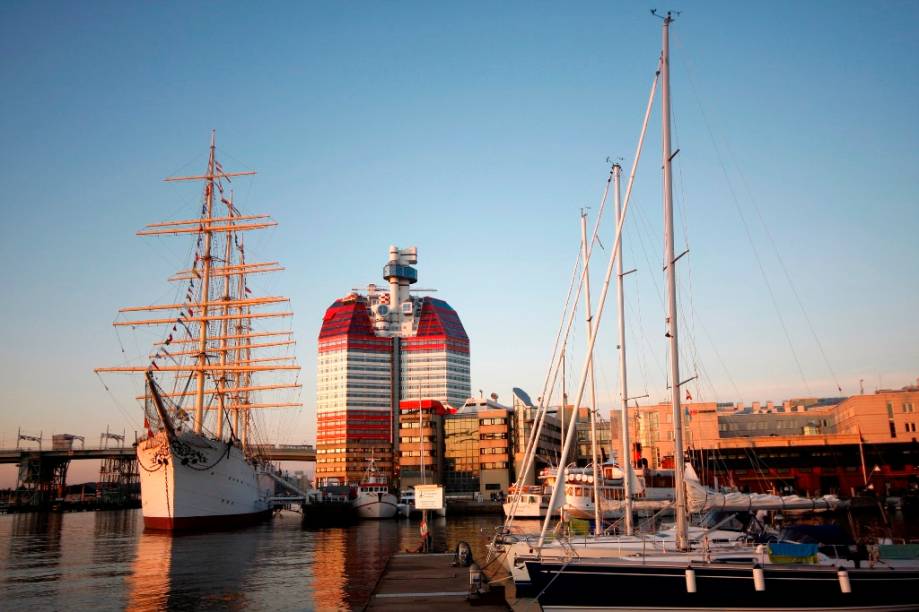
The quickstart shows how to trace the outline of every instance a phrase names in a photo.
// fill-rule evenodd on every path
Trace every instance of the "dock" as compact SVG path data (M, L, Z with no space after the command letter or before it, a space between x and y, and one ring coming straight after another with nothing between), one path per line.
M397 553L390 558L364 610L377 612L384 611L421 610L428 611L461 609L466 608L494 612L511 610L504 601L504 588L470 599L470 572L468 567L453 565L454 553Z

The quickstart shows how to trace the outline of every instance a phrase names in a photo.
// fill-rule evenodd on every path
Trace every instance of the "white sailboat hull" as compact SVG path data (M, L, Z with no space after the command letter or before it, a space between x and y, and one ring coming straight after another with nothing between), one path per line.
M170 443L166 432L161 432L137 444L137 457L140 464L141 499L145 528L171 530L224 528L251 523L270 516L269 498L273 491L273 484L268 482L260 483L257 469L235 445L208 439L189 432L181 433Z
M555 539L546 541L539 553L541 560L568 560L574 554L580 559L620 559L653 558L657 560L671 560L671 556L675 555L680 558L681 553L677 545L675 530L671 529L651 535L576 536L562 541ZM537 534L509 535L502 547L503 563L516 582L530 580L526 567L518 558L532 557L539 538ZM749 554L750 548L743 532L727 530L708 530L698 527L690 527L688 535L691 541L698 543L707 535L712 549L724 554L730 554L739 551Z
M355 508L359 517L365 519L382 519L393 518L396 514L398 510L398 504L396 496L390 493L372 492L360 492L353 502Z

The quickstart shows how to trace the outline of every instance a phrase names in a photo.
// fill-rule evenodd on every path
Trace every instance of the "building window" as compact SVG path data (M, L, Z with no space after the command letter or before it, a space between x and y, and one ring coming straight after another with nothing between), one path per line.
M896 431L895 424L893 421L889 421L889 425L890 433L891 438L896 438Z
M894 418L893 411L893 406L892 402L887 402L886 406L887 410L888 417L889 419L893 419Z

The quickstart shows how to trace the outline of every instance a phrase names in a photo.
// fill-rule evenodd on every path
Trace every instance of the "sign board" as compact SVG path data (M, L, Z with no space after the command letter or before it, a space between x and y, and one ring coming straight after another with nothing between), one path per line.
M415 508L419 510L438 510L443 508L444 502L444 490L442 486L438 485L416 485L414 489L415 491Z

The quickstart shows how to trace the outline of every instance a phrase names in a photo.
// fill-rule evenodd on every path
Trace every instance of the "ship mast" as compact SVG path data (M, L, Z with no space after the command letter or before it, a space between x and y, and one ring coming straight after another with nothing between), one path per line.
M677 546L681 550L688 548L686 505L686 493L684 483L684 459L680 384L678 339L677 332L677 314L673 218L672 183L672 160L675 154L671 153L670 112L669 26L673 19L669 11L663 19L661 74L662 88L662 128L664 233L668 306L667 313L667 329L666 336L669 340L669 371L674 432L675 505Z
M202 262L202 281L197 310L202 318L199 328L198 359L198 364L201 368L197 373L197 390L195 403L194 424L194 433L201 433L204 417L204 404L205 372L203 368L207 363L207 337L208 323L207 319L210 282L211 252L212 232L210 228L212 218L215 164L215 131L212 131L207 176L205 187L205 213L203 229L204 246L198 260Z
M232 248L234 233L226 233L224 256L224 267L227 271L222 274L224 278L223 287L223 300L225 304L223 310L223 315L229 315L231 308L229 304L230 300L231 277L229 271L232 265ZM217 383L218 388L217 393L218 406L217 415L216 436L219 440L223 438L223 423L225 416L225 401L228 373L225 369L220 374ZM228 346L226 338L229 334L229 317L221 322L220 355L220 366L227 366ZM234 217L233 201L232 196L225 202L228 210L227 217ZM212 159L214 154L212 149Z
M240 307L237 331L241 337L237 342L237 361L251 361L251 320L244 318L243 314L252 314L248 308ZM237 398L237 408L234 413L235 426L240 436L242 446L245 450L249 443L248 435L249 423L249 391L242 391ZM245 299L246 293L246 275L243 273L238 276L237 295L241 300ZM245 269L245 252L243 239L241 238L238 246L240 263ZM241 387L251 386L251 374L245 373L240 377ZM242 425L240 426L240 413L242 413Z
M155 318L114 321L114 326L172 326L163 341L155 343L149 364L98 368L95 372L149 372L167 376L194 376L196 383L192 389L175 389L170 393L160 393L161 398L194 398L194 433L202 433L208 410L216 411L215 437L222 440L225 435L224 420L231 414L233 433L246 445L250 408L302 407L300 402L252 401L251 393L301 387L299 383L252 384L252 372L300 370L293 356L253 357L253 350L294 345L291 330L253 332L252 319L272 320L292 316L290 311L259 311L263 307L289 302L288 298L277 296L250 297L245 276L284 270L276 261L246 262L241 232L277 226L267 215L241 215L230 196L224 197L223 179L256 174L252 171L226 172L216 158L216 136L212 131L206 174L201 175L169 177L166 182L199 180L205 182L203 203L198 218L150 224L136 234L144 236L197 234L197 248L193 265L171 276L169 280L189 283L184 302L120 308L119 313L150 311L174 311L171 316L166 312ZM227 208L227 216L214 216L215 200L218 196ZM253 343L252 338L266 338L264 342ZM194 286L200 282L197 293Z

